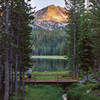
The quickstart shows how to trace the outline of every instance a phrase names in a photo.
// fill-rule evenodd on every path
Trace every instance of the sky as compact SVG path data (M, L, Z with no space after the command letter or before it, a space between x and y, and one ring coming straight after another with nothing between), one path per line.
M64 0L31 0L31 3L30 3L32 7L35 7L36 5L36 10L35 8L36 11L48 6L49 5L55 4L53 5L64 7L65 5Z

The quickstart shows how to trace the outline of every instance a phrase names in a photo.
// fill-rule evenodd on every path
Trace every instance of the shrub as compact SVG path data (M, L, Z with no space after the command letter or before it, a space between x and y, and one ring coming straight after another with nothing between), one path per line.
M69 87L67 92L68 94L68 99L71 100L100 100L100 98L95 95L96 94L90 93L85 92L87 91L89 87L85 85L79 84L73 84L73 85Z

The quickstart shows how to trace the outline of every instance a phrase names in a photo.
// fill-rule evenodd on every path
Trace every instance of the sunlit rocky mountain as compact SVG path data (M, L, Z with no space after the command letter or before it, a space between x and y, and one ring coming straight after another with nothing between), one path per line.
M38 11L34 13L34 18L35 16L34 23L35 26L33 27L36 28L36 26L40 27L44 29L47 29L52 30L57 28L61 28L61 29L66 26L69 19L68 12L65 8L60 7L60 6L51 5Z

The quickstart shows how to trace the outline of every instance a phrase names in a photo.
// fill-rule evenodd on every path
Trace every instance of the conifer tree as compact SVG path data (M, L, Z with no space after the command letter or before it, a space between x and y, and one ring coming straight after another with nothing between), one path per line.
M1 95L0 100L3 100L4 92L4 47L5 49L4 44L4 40L3 36L4 32L4 15L3 17L4 11L3 2L0 1L0 5L1 3L0 8L0 93Z
M77 46L77 41L79 37L80 32L79 31L79 26L80 22L79 24L80 18L81 6L83 5L80 5L84 2L77 0L72 1L72 0L71 1L72 5L70 10L69 11L69 17L70 15L69 22L67 28L66 35L67 33L67 40L69 41L67 47L67 51L68 49L67 53L69 54L67 54L69 57L68 56L69 60L69 64L74 67L73 68L74 73L77 73L78 69L77 67L78 67L77 61L78 61Z
M93 49L96 63L97 67L98 65L99 76L100 78L100 26L99 28L100 24L100 0L91 0L92 4L92 6L90 7L92 7L91 11L91 15L92 27L91 25L92 31L92 40L94 44L94 51Z
M88 73L89 69L93 69L93 60L94 58L92 50L93 52L93 44L91 38L91 30L90 23L91 25L90 20L90 16L89 18L90 13L84 8L84 1L82 1L82 0L78 2L78 0L76 0L76 5L74 5L70 12L71 12L70 17L70 18L67 31L68 36L67 38L69 41L68 47L66 47L70 50L66 51L69 53L69 62L72 62L73 65L73 61L74 62L78 63L76 64L78 68L76 69L79 70L84 70L82 71L86 73L87 71L87 80L88 78ZM76 51L76 57L73 53L73 49L75 53ZM89 55L87 57L87 59L85 55ZM77 61L75 61L73 60L77 59ZM74 32L74 36L73 34ZM74 44L74 48L73 46ZM75 49L77 50L74 50Z

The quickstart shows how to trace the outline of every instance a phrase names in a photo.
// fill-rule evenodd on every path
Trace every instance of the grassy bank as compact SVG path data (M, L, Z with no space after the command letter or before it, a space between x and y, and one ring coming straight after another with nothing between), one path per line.
M68 59L64 56L32 56L32 59L57 59L62 60L66 60Z
M63 71L59 72L33 72L33 74L69 74L71 72L67 71Z
M26 85L25 88L25 100L63 100L62 97L63 92L61 88L56 86L44 85L34 85L30 84L32 85ZM18 100L21 100L21 96L19 95L22 93L19 93Z

